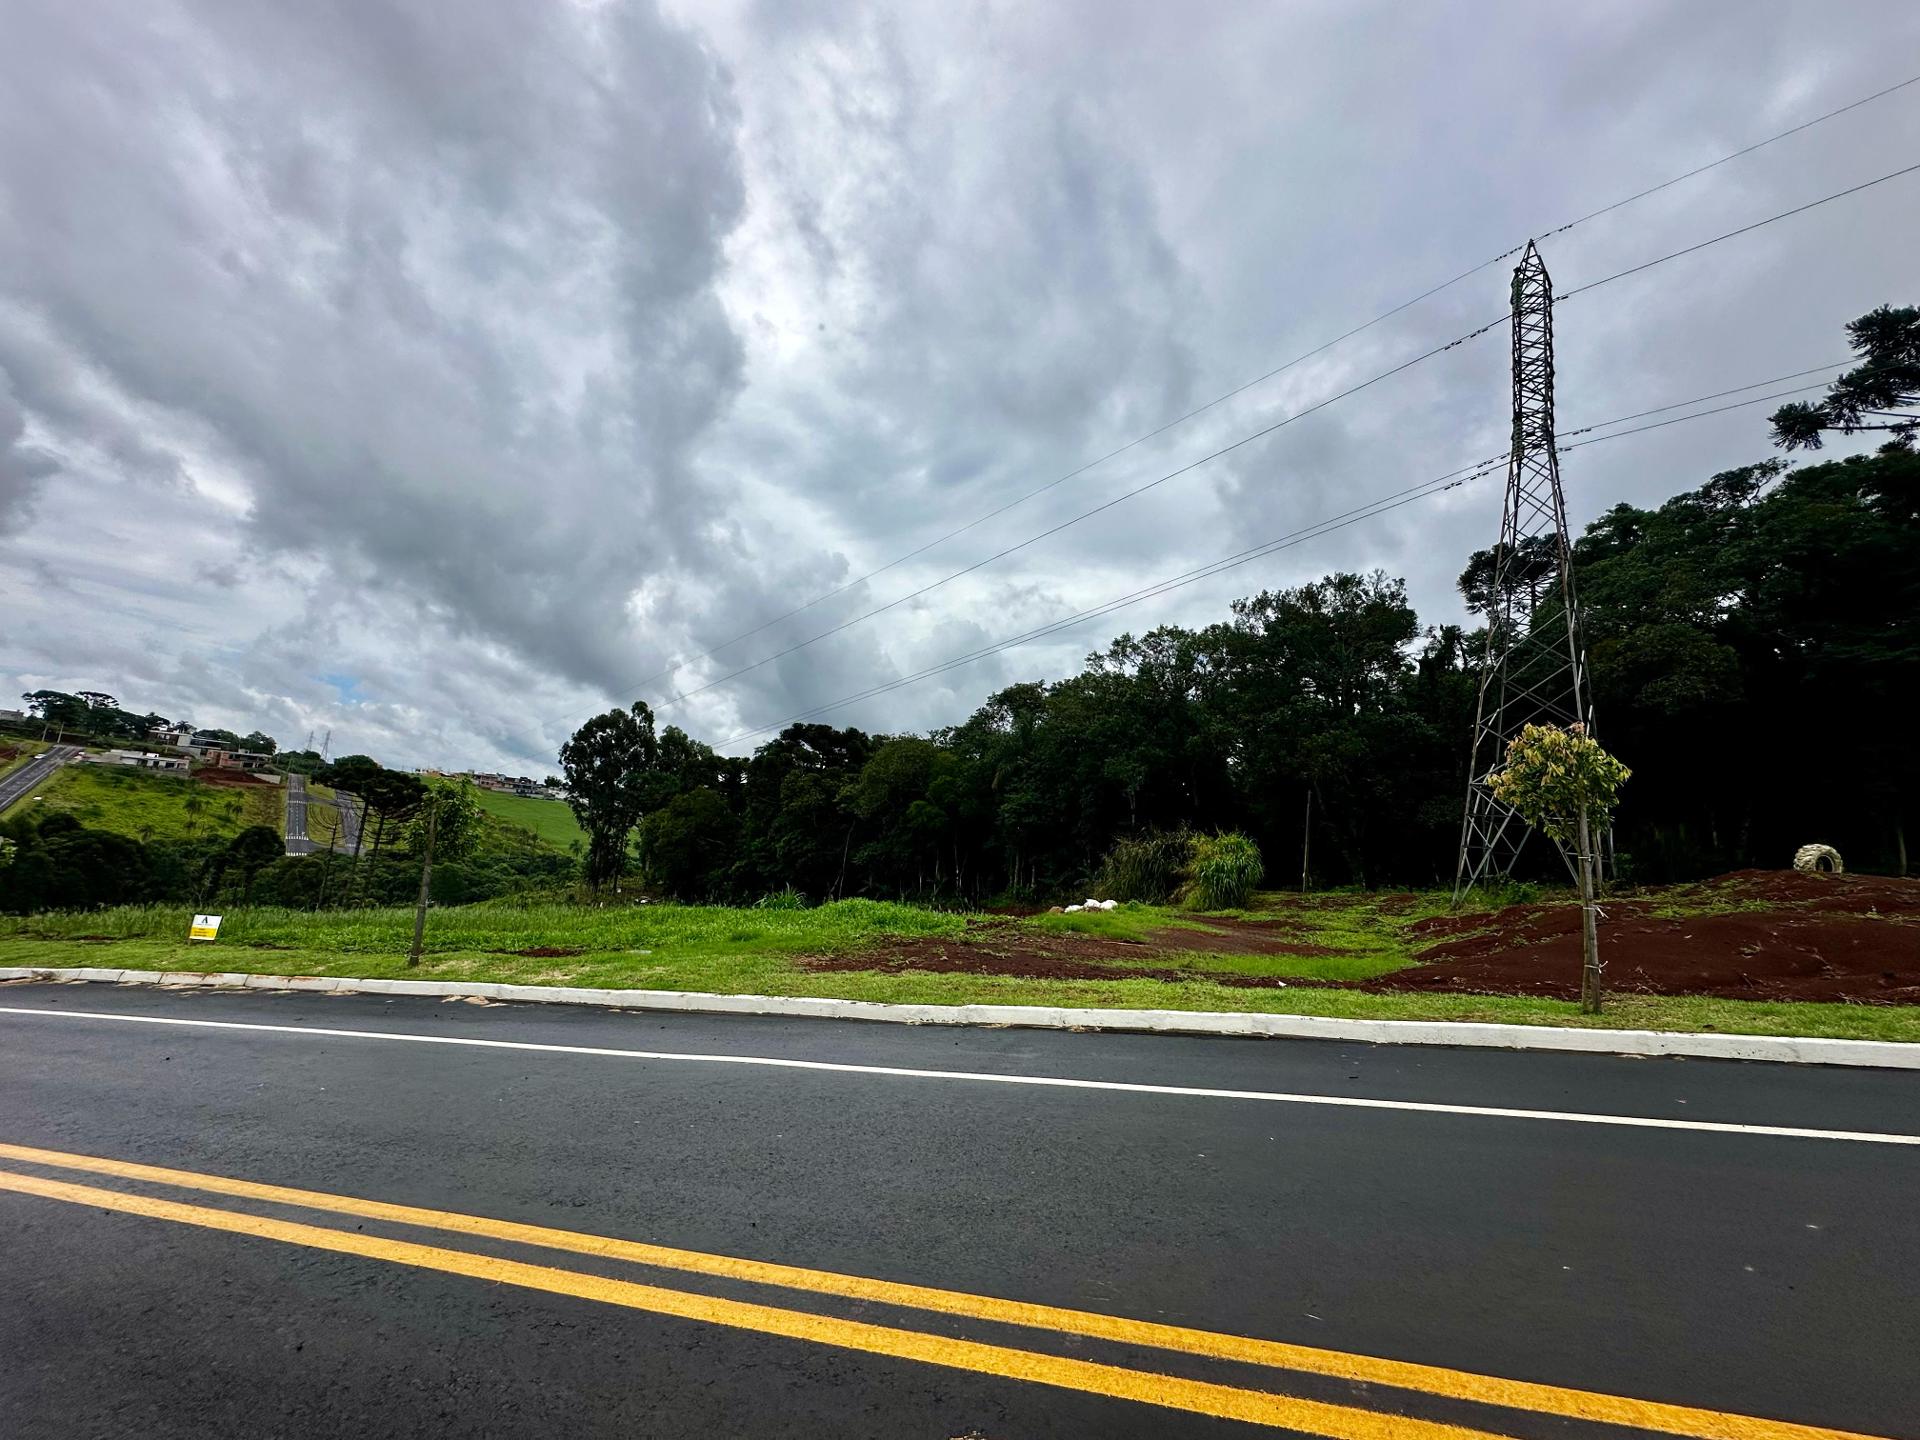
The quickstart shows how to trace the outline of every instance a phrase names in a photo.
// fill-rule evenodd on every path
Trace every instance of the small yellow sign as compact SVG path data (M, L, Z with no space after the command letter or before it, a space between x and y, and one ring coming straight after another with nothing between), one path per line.
M190 941L197 940L214 941L217 936L222 917L218 915L195 914L193 918L189 936Z

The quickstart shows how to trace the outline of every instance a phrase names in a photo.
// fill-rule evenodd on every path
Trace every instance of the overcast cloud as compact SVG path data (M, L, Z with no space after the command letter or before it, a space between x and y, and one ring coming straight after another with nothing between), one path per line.
M1905 0L1558 5L709 3L77 4L0 0L0 686L107 689L140 708L371 752L390 762L551 771L556 745L589 713L638 695L658 704L923 586L1488 320L1506 305L1503 263L987 523L705 659L702 652L1059 476L1495 253L1592 209L1920 70L1920 9ZM1500 329L883 615L660 710L710 742L771 723L1285 533L1502 448L1506 341ZM1842 322L1877 304L1920 302L1920 176L1912 176L1566 302L1557 315L1562 430L1842 358ZM1498 530L1498 480L1459 489L1095 623L822 717L892 731L955 722L1000 684L1063 675L1118 630L1217 619L1234 596L1356 566L1405 575L1429 619L1458 618L1452 576ZM1919 85L1544 243L1563 290L1920 159ZM1769 452L1762 406L1574 452L1565 470L1577 522L1622 498L1648 504Z

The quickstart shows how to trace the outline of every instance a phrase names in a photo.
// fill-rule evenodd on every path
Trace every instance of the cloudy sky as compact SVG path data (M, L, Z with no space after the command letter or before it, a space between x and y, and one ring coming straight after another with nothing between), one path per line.
M1279 536L1503 448L1506 338L1496 331L814 645L755 663L951 574L1483 323L1506 307L1503 263L970 530L710 656L703 652L944 535L1530 236L1920 71L1920 9L1907 0L1538 4L1195 3L563 3L142 3L0 0L0 690L104 688L139 708L372 752L388 762L550 771L556 746L589 713L638 696L710 742L754 730ZM1877 304L1920 302L1920 174L1565 301L1558 312L1562 430L1843 359L1842 322ZM1080 627L821 717L898 731L956 721L1003 683L1066 674L1117 630L1217 619L1234 596L1359 566L1405 575L1430 619L1457 618L1452 576L1498 530L1497 476ZM1920 160L1920 84L1544 242L1562 290ZM1564 470L1577 522L1620 498L1649 503L1767 453L1763 405L1574 452Z

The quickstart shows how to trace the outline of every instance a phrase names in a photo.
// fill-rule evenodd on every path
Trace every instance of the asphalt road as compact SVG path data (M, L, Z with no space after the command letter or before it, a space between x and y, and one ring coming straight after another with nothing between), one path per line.
M288 855L308 854L317 847L307 833L307 814L308 798L305 786L305 776L289 771L286 776L285 850Z
M0 778L0 812L4 812L17 801L48 779L58 767L82 753L79 746L52 746L38 756Z
M289 771L286 778L286 854L291 855L309 854L323 847L308 835L309 812L312 807L336 811L341 819L331 838L332 846L347 853L353 853L359 828L359 816L354 797L343 792L335 792L336 798L345 804L338 804L314 798L307 790L305 777Z
M1787 1440L1834 1432L1920 1437L1920 1146L1856 1137L1920 1133L1920 1073L1292 1042L944 1029L334 997L11 984L0 992L0 1426L8 1437L309 1435L974 1437L1255 1435L1596 1437L1654 1433Z

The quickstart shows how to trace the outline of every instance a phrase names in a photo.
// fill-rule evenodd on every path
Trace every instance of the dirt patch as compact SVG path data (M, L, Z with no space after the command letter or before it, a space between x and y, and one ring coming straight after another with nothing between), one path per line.
M1153 948L1167 951L1249 955L1277 955L1317 957L1350 953L1333 947L1286 939L1285 922L1262 922L1210 919L1204 923L1219 928L1217 934L1176 927L1164 927L1147 932Z
M515 950L494 950L487 953L511 955L528 958L552 958L575 957L587 953L584 949L573 947L552 947L542 946Z
M1218 975L1177 965L1182 954L1208 953L1319 956L1342 952L1288 940L1280 923L1208 919L1218 934L1169 926L1154 929L1141 941L1024 926L1007 919L972 921L966 941L931 938L897 941L849 955L799 957L801 967L812 971L915 971L1066 980L1152 979L1166 981L1204 980L1245 988L1276 988L1286 983L1275 977ZM1163 965L1141 964L1144 959L1177 962Z
M274 782L247 772L223 769L203 769L194 772L192 778L203 784L226 787L243 788L274 785Z
M1692 994L1735 999L1833 1001L1878 1004L1920 1004L1920 887L1920 880L1745 870L1694 885L1607 902L1601 940L1607 986L1618 991L1666 995ZM1571 904L1523 906L1416 922L1410 933L1437 942L1416 953L1418 966L1354 986L1375 991L1444 991L1576 998L1580 987L1579 909ZM1763 905L1767 908L1673 917L1655 913L1664 908L1698 905Z

